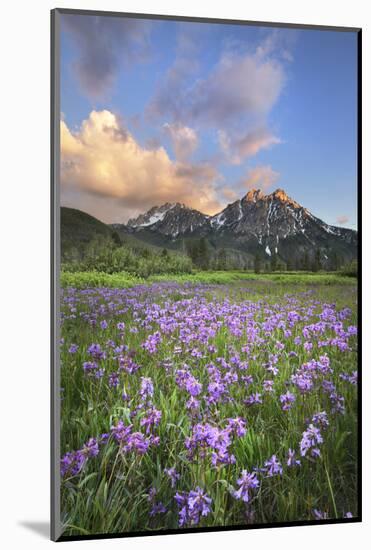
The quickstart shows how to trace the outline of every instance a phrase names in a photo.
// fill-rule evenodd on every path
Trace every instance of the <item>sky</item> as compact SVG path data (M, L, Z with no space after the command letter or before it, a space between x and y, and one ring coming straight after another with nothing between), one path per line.
M180 202L208 214L216 214L228 204L243 197L252 187L268 194L279 188L327 223L356 229L357 219L357 35L351 32L138 19L121 17L62 14L61 22L61 204L88 212L106 223L123 223L154 206L170 202Z

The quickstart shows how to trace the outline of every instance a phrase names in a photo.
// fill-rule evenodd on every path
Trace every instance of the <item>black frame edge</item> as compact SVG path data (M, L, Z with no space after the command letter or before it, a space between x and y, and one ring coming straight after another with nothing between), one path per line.
M358 483L357 487L358 505L358 514L362 522L362 437L362 359L362 342L363 338L362 329L362 28L357 31L357 219L358 241L358 280L357 289L358 311L358 324L359 328L358 339L358 384L357 388L358 408L358 414L357 418L358 428L357 438L358 448L357 455L358 469Z

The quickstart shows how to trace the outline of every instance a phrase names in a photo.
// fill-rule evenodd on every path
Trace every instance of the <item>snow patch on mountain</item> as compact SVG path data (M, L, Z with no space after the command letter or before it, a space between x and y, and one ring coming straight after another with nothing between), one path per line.
M158 222L163 220L167 212L168 211L163 211L165 212L158 212L150 217L148 221L140 224L133 224L132 227L144 227L152 225Z

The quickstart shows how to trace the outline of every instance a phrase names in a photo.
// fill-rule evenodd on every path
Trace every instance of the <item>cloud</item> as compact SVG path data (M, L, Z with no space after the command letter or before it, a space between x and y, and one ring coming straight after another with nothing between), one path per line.
M193 164L182 161L172 161L163 147L147 148L141 146L129 132L125 129L117 116L108 110L92 111L77 132L71 132L65 121L61 120L61 201L63 205L82 209L107 222L124 221L130 217L151 207L166 202L179 201L207 213L216 213L220 208L215 189L220 177L215 168L208 164Z
M191 126L200 134L202 130L215 130L224 162L240 165L245 159L257 155L260 151L281 143L281 139L269 128L269 117L283 91L286 81L286 65L290 58L290 50L282 34L272 32L253 50L246 51L246 47L225 48L218 61L210 70L199 75L200 67L193 49L190 54L187 48L183 48L161 82L147 108L147 113L151 118L164 119L171 125L182 127Z
M195 68L193 58L185 58L177 59L172 67L168 72L163 83L156 92L150 106L150 110L160 116L171 116L174 121L184 124L192 122L210 127L220 128L229 125L233 125L241 121L241 115L253 122L257 119L265 118L276 102L283 88L285 81L285 72L281 62L258 51L252 53L236 54L229 52L222 55L218 63L205 77L194 80L193 75Z
M66 31L71 37L77 49L77 58L74 64L74 70L79 82L82 91L94 100L101 99L108 93L114 83L118 71L123 65L143 60L148 56L149 48L149 34L151 26L151 22L138 19L88 15L70 15L62 15L62 31Z
M345 224L349 222L349 217L345 215L339 215L336 219L337 223L341 224L341 225Z
M258 154L260 150L268 149L273 145L281 143L281 140L272 133L266 128L262 127L253 130L249 132L242 137L236 137L235 139L231 139L224 130L219 130L218 137L219 145L225 156L232 164L240 164L247 158L252 157Z
M197 147L198 143L198 139L197 134L195 130L189 127L174 123L173 124L165 123L163 127L165 131L170 137L175 154L177 160L184 161L190 158Z
M267 190L277 182L280 178L280 174L272 169L270 165L263 165L261 166L257 166L248 170L247 176L241 181L241 186L242 186L248 189L254 188L258 188L264 191Z
M169 119L184 126L191 115L186 112L188 103L188 83L195 75L199 66L197 59L193 57L190 59L181 56L176 58L175 62L161 79L161 81L154 96L146 108L145 115L151 120L161 118Z
M184 23L178 22L176 26L175 60L172 64L161 78L151 100L147 106L145 112L147 119L152 120L160 118L184 125L189 124L189 115L184 111L188 101L189 87L194 81L200 68L199 58L203 45L205 48L205 40L210 32L210 27L201 23Z
M279 59L289 62L293 62L293 56L291 51L294 43L295 43L298 36L298 31L295 29L280 29L276 28L271 30L269 33L257 48L256 53L257 57L265 58L272 55Z
M242 56L230 55L222 57L218 65L205 79L197 81L192 91L191 100L189 109L192 117L210 126L219 126L233 123L242 115L254 119L266 116L274 105L283 87L284 81L284 73L280 64L272 60L261 60L258 56L247 54Z
M258 188L264 191L266 191L276 183L280 179L280 174L272 169L270 165L261 165L249 169L245 177L234 183L233 186L225 186L220 188L219 193L220 197L227 200L229 203L240 199L242 195L246 194L246 189Z
M224 187L221 191L224 198L228 200L229 201L234 201L240 198L236 191L233 189L228 187Z

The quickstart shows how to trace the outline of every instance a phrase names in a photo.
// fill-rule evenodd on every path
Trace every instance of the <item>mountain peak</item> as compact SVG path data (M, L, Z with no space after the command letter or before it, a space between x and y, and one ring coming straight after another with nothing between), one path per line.
M174 238L181 234L190 233L204 224L208 217L200 212L179 202L171 203L168 202L160 206L155 206L143 214L140 214L137 218L131 219L127 222L127 226L134 230L138 230L147 229L151 231L160 231L161 233Z
M245 195L244 199L247 201L251 202L255 202L258 200L262 199L264 196L264 195L260 189L256 189L252 188L254 189L249 190L247 194Z
M295 201L295 200L288 196L286 192L282 188L278 188L273 192L271 193L270 197L279 201L282 203L286 203L295 208L295 209L300 208L301 208L301 205Z
M284 189L278 188L269 195L265 195L260 189L255 189L253 188L247 192L244 198L247 202L256 202L260 200L271 199L275 199L280 201L280 202L293 204L294 206L300 206L288 196Z
M272 194L272 196L284 202L288 201L289 199L289 198L286 192L281 188L277 188Z
M168 202L160 206L154 206L144 214L140 214L137 218L129 219L127 225L132 227L143 226L141 227L152 225L157 222L163 219L167 212L177 206L177 203L168 203Z

